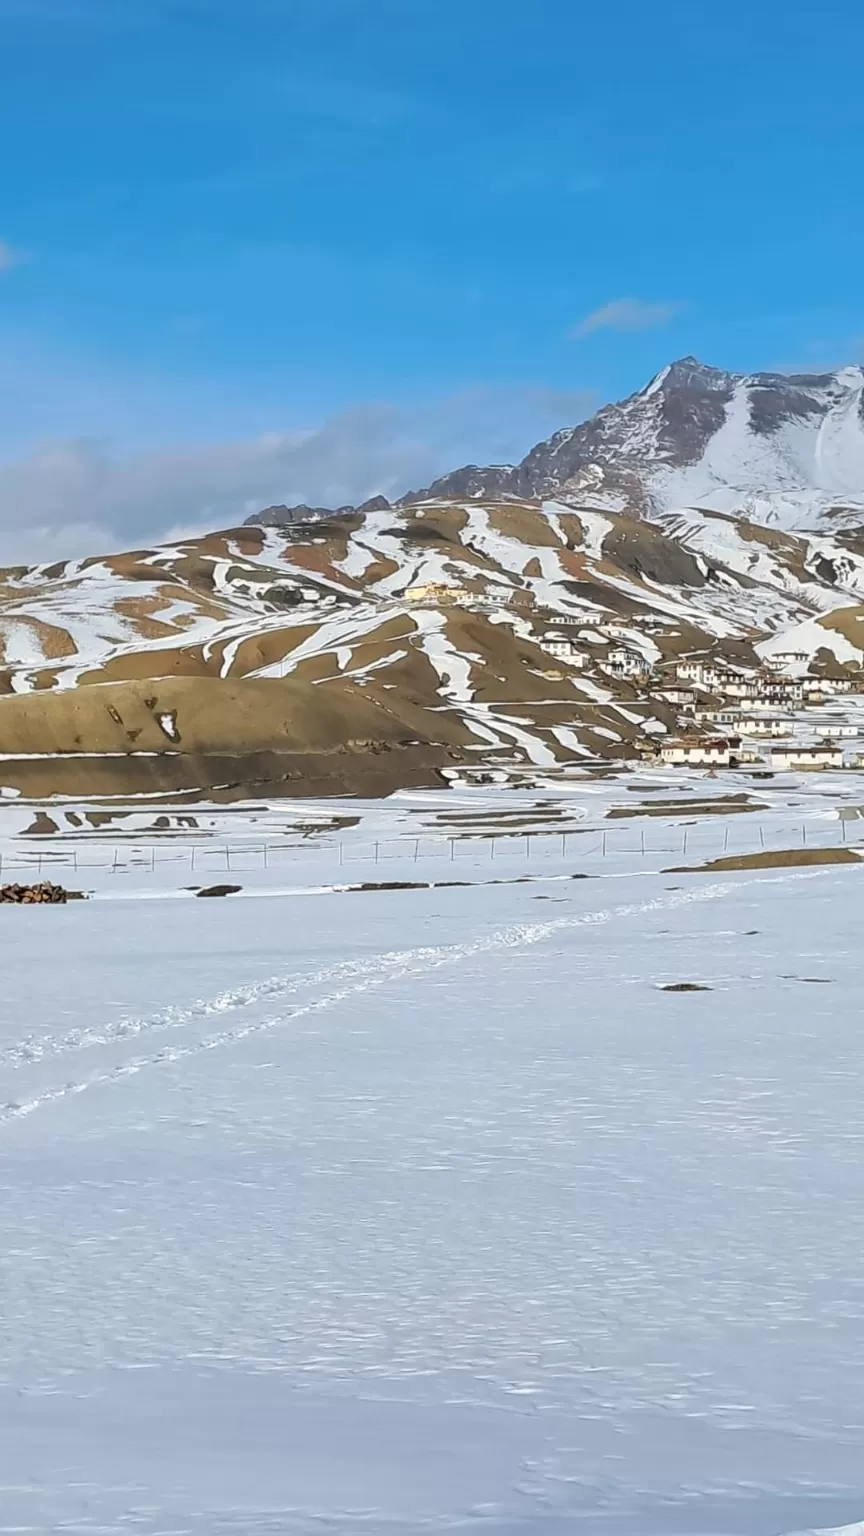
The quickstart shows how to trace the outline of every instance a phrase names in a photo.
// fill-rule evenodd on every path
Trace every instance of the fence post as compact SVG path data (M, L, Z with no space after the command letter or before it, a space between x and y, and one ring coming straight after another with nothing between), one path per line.
M645 854L645 833L644 827L640 829L640 839L641 853L644 858Z
M806 824L802 824L802 840L804 845L806 846L807 840Z
M840 822L842 835L842 840L845 844L847 838L846 827L846 822L845 818L841 818Z
M729 832L730 830L728 824L725 829L724 842L724 851L728 850L729 838Z
M452 837L449 839L450 845L450 860L453 861L455 857L455 841Z
M191 871L194 871L195 867L195 857L196 849L193 843L191 850Z
M602 856L605 858L607 851L607 833L605 828L602 833Z
M764 849L764 827L760 823L759 829L760 843L760 847Z
M495 855L495 847L496 839L494 835L490 837L490 859L494 861Z
M268 845L265 843L263 846L263 860L264 868L267 869L268 867Z
M414 856L413 860L416 864L419 858L419 848L420 844L419 839L415 839L414 850Z
M377 839L374 846L375 850L374 861L377 865L379 861L379 843Z
M685 826L683 833L683 838L682 855L686 857L688 845L688 828Z

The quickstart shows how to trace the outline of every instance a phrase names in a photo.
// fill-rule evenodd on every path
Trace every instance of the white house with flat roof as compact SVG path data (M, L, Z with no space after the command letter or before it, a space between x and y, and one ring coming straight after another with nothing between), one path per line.
M727 737L683 737L664 742L661 747L661 760L672 765L711 766L734 766L737 760L737 751L740 747L740 739L736 735Z
M793 650L776 652L764 658L764 665L772 671L782 671L788 668L798 668L806 670L810 658L807 652Z
M627 677L642 677L650 675L652 669L651 665L640 652L621 646L610 649L605 663L609 671L618 676Z
M537 640L541 647L552 655L577 667L584 667L587 659L584 650L575 637L548 631Z
M843 749L829 742L812 745L794 744L773 748L770 755L770 763L772 768L777 771L841 768L845 765Z

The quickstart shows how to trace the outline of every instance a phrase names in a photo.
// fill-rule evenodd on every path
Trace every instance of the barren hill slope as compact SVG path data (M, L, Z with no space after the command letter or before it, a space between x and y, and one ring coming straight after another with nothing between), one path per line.
M630 756L646 734L675 727L674 711L613 661L618 649L658 670L682 654L710 651L755 667L760 655L798 634L816 660L859 663L864 653L857 629L864 593L864 549L857 534L792 535L712 512L661 515L653 522L550 501L432 499L403 509L380 508L280 527L248 527L122 555L0 572L0 705L0 751L9 755L113 755L113 781L140 784L145 757L171 762L176 780L190 788L190 757L227 755L236 761L263 751L285 759L285 782L304 778L299 761L338 753L340 783L363 777L373 756L379 780L439 774L448 762L504 763L518 758L546 766L577 758ZM270 760L265 776L281 778Z

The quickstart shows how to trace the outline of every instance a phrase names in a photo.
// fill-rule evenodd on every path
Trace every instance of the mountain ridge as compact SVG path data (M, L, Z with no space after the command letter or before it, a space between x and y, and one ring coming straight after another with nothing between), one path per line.
M642 389L602 408L584 422L561 429L538 444L516 465L466 465L448 472L423 489L408 492L393 505L403 509L427 500L556 499L573 506L646 518L689 507L720 511L793 531L864 524L864 368L855 364L826 373L728 372L687 356L668 364ZM288 523L324 514L324 509L269 509L247 519ZM359 509L339 508L343 512L381 506L381 497Z
M821 374L734 373L712 367L689 355L668 365L643 388L619 402L604 406L584 423L560 430L533 448L517 466L465 467L435 481L426 491L408 494L406 503L431 496L485 495L550 496L602 509L647 517L687 506L702 506L789 528L813 526L828 516L850 513L846 521L864 521L864 368L852 366Z
M504 499L424 502L341 514L287 526L246 526L123 554L0 572L0 727L4 742L3 784L23 793L79 793L91 782L105 794L264 795L387 792L404 784L437 783L453 768L496 773L520 763L542 768L634 758L677 727L677 711L662 689L680 660L697 656L744 668L755 681L767 659L791 649L807 656L811 673L864 670L864 532L795 535L718 513L689 510L649 520L546 502Z

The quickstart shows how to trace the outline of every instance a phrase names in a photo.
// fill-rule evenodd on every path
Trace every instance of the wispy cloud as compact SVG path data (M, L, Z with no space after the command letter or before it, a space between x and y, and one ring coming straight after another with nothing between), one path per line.
M18 250L6 240L0 239L0 272L6 271L20 264L24 260L23 253Z
M465 462L513 461L556 427L579 420L596 402L587 394L516 385L465 389L410 411L384 401L341 412L309 430L276 432L219 442L190 442L122 453L85 436L52 441L0 462L0 564L31 563L128 547L185 532L231 526L267 504L304 502L334 507L382 493L392 498Z
M602 330L614 330L624 332L634 332L660 328L669 323L684 306L680 301L651 302L631 297L625 297L610 302L585 316L570 333L572 338L579 339Z

